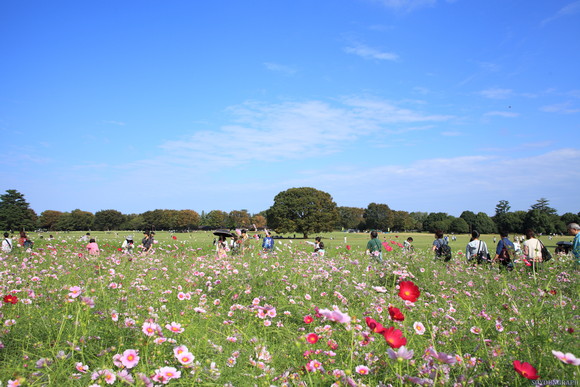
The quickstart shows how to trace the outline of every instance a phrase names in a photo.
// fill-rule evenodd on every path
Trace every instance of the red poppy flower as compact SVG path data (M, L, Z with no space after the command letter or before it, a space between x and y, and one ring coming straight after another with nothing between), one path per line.
M513 362L514 370L522 376L526 378L531 380L535 380L541 377L537 374L537 370L530 364L526 362L521 363L518 359Z
M406 345L407 341L403 335L402 331L393 327L388 327L390 328L385 329L382 333L388 345L392 348L398 349L402 346Z
M313 322L314 320L312 316L308 315L304 317L304 320L303 318L304 323L309 324Z
M122 248L119 248L116 250L121 251L122 251Z
M12 295L6 295L5 297L4 295L3 301L4 303L8 303L15 304L18 302L18 298L16 296Z
M420 295L420 291L418 287L411 281L403 281L399 284L400 288L399 295L402 299L407 301L414 302L417 300Z
M367 325L371 330L372 332L382 334L382 332L386 329L380 323L373 319L367 316L365 320Z
M351 245L346 245L346 249L349 250L351 250Z
M177 237L176 236L172 236L172 237L173 240L177 240Z
M306 336L306 339L309 343L314 344L319 340L319 336L318 335L314 333L311 333Z
M404 321L405 318L401 311L397 308L393 306L389 306L388 309L389 314L392 320L397 321Z

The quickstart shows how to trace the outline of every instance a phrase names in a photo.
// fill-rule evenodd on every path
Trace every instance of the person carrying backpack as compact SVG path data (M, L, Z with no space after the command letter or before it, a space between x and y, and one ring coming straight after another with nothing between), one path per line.
M9 237L9 234L10 233L6 232L2 235L4 235L4 239L2 242L2 251L5 253L10 253L12 250L12 241Z
M448 244L443 237L443 230L435 230L435 241L433 242L432 249L435 253L435 258L442 258L447 263L452 257L452 252L451 248Z
M475 259L477 263L490 262L488 249L487 244L483 241L479 240L480 233L475 229L472 233L472 237L471 240L466 247L465 253L468 261L471 261Z
M499 262L503 266L509 271L513 270L514 266L513 261L514 256L515 258L515 252L516 250L514 245L508 238L508 233L504 231L500 231L500 240L497 245L496 254L493 260L495 262Z

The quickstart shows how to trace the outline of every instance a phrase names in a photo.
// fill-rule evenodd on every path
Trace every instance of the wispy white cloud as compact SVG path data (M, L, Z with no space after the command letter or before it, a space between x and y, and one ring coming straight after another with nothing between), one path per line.
M120 126L125 126L126 124L125 122L110 120L104 120L103 123L108 124Z
M570 114L578 113L580 112L580 108L573 107L572 103L570 102L565 102L563 103L543 106L539 109L542 111L551 113Z
M399 11L410 11L421 8L435 5L437 1L435 0L374 0L377 2L388 8Z
M509 118L514 118L519 116L520 115L519 113L504 111L493 111L485 113L485 116L497 116Z
M510 97L514 95L514 94L513 90L509 89L495 88L488 88L490 89L483 90L477 93L478 94L486 98L495 99L505 99Z
M558 10L555 14L543 20L540 24L543 26L553 21L562 17L568 16L580 13L580 1L576 1L566 5Z
M230 123L214 130L198 130L188 136L160 144L163 154L157 158L136 162L133 166L157 164L161 168L185 166L191 168L209 167L214 170L256 162L277 162L287 160L300 160L332 154L345 150L357 140L376 133L396 135L415 130L424 130L434 123L451 120L453 116L432 114L399 106L393 102L367 97L352 96L342 98L332 103L319 101L286 102L278 104L271 104L252 102L230 107L227 111L231 116Z
M357 55L365 59L385 60L394 61L400 57L398 55L393 53L381 51L377 49L368 46L360 43L354 43L344 48L344 51L347 53Z
M291 66L279 64L280 63L268 62L267 62L263 64L265 66L267 70L274 72L280 73L286 75L293 75L297 73L297 70Z
M455 208L457 217L463 210L487 210L483 206L493 209L495 197L498 200L508 198L514 208L523 209L539 197L544 196L549 197L560 196L562 201L571 200L575 193L570 188L570 181L580 181L580 169L571 169L561 168L562 165L577 165L580 161L580 149L560 149L538 155L515 158L494 155L486 156L466 156L422 159L408 164L387 164L363 170L340 168L335 172L321 171L314 171L314 177L298 178L292 182L296 186L313 185L332 193L335 200L342 205L361 205L355 201L359 197L388 198L388 204L394 209L437 211L437 202L444 202L443 208ZM530 190L530 176L550 176L550 186L545 189ZM369 185L367 181L377 181L376 176L384 177L377 184ZM421 208L421 203L426 203L426 207ZM428 197L424 196L428 186ZM471 198L477 198L478 202L473 202ZM406 203L403 208L400 203Z

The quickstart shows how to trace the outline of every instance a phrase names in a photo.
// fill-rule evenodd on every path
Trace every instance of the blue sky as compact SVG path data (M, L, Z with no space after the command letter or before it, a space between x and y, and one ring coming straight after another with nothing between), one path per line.
M62 211L116 209L129 214L155 209L232 210L246 209L254 214L270 207L276 194L289 188L310 186L330 193L339 206L366 207L370 202L385 203L395 210L443 212L458 216L465 210L492 214L499 200L509 200L513 210L526 210L543 196L561 213L580 211L580 0L413 0L89 1L6 1L0 2L0 190L18 189L38 213L48 209Z

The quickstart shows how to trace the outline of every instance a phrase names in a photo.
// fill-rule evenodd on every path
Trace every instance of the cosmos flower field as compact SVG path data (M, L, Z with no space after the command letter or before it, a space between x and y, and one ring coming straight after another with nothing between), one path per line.
M578 308L578 268L571 257L556 257L536 270L519 263L513 272L500 271L498 267L467 265L458 249L450 263L435 261L427 249L404 254L398 241L393 241L381 264L366 256L363 245L352 246L334 242L323 257L313 254L311 246L293 240L278 240L275 251L264 253L257 241L250 241L247 250L217 261L211 245L182 237L161 236L151 255L130 257L117 250L117 244L100 237L100 256L89 256L76 236L61 234L53 240L38 241L33 250L0 255L0 381L2 386L172 385L177 386L359 386L446 385L521 386L549 384L574 385L580 378L580 312Z

